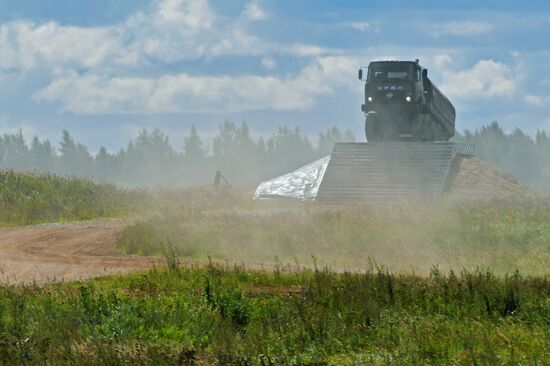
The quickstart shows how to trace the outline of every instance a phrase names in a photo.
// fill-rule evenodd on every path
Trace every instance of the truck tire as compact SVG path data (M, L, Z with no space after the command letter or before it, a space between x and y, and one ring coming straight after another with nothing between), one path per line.
M429 114L422 113L418 113L414 118L412 128L411 128L414 141L433 141L433 120Z
M367 113L365 120L365 137L368 142L378 142L383 140L383 136L380 132L378 124L378 119L375 113Z

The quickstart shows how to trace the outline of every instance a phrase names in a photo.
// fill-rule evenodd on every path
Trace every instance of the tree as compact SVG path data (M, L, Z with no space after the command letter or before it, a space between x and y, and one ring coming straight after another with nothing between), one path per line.
M37 136L35 136L32 142L30 147L31 163L33 168L40 171L45 172L52 172L55 170L57 157L54 148L48 140L41 142Z
M274 171L278 174L286 173L290 170L295 169L310 162L318 157L311 143L307 137L300 132L299 128L290 129L286 126L281 126L274 135L270 137L267 143L267 152Z
M146 130L141 130L136 140L129 143L122 167L125 177L129 184L164 185L172 185L178 172L175 162L177 155L170 144L168 136L156 127L151 133Z
M236 125L232 122L226 120L223 124L219 126L218 135L214 138L213 143L213 151L214 157L216 161L223 161L227 159L232 154L235 149L235 138L237 133L237 129Z
M324 156L331 153L335 143L344 142L352 142L356 140L353 134L350 130L346 130L343 134L337 127L332 127L324 133L321 132L319 135L319 140L317 149L320 156Z
M106 148L102 146L99 150L95 157L95 177L103 181L120 181L121 177L120 166L119 161L120 163L119 155L109 153Z
M219 126L219 131L213 142L213 159L217 170L221 170L230 181L239 181L248 184L256 183L262 178L265 171L266 164L264 160L265 152L263 143L256 142L251 138L248 126L245 121L238 126L232 122L226 120L223 124Z
M150 134L147 130L141 130L134 144L136 153L149 160L161 160L165 158L170 158L174 155L174 151L169 142L169 137L156 127Z
M75 175L77 176L88 177L93 175L93 160L86 146L75 141L67 130L63 130L60 145L60 166L59 168L61 173Z
M184 153L186 160L191 161L201 161L204 159L205 153L202 142L200 138L194 125L192 125L191 130L189 136L184 138Z
M15 169L26 170L31 167L29 155L29 149L24 138L21 129L15 134L5 134L2 139L3 147L3 162L4 166L9 167Z

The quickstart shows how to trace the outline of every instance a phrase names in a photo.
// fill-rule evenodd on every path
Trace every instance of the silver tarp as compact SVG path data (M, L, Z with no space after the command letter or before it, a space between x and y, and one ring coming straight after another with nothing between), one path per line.
M317 195L318 190L330 159L330 156L326 156L292 172L278 177L271 180L262 182L258 187L255 193L255 199L276 197L285 198L290 198L302 200L314 199Z

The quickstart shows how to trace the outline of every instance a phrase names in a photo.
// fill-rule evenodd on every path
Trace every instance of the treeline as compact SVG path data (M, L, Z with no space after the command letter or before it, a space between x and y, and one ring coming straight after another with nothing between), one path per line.
M188 135L181 141L170 141L168 136L159 129L141 131L137 137L117 152L110 152L102 146L96 154L91 154L87 147L73 138L67 130L63 131L60 143L57 149L49 140L40 140L37 136L28 144L21 132L0 136L0 169L9 169L45 172L66 175L92 178L98 181L103 181L132 186L142 185L155 186L177 186L213 183L216 171L220 171L230 184L252 186L262 180L286 173L330 153L334 142L355 141L351 131L342 131L335 126L320 134L315 144L297 128L281 126L268 138L252 138L246 122L238 125L228 120L220 125L211 147L207 148L202 141L196 128L192 127Z
M320 134L315 144L297 128L281 126L268 138L252 138L247 123L237 124L227 121L220 125L211 147L207 148L202 141L196 128L192 127L187 136L181 141L170 141L168 136L158 129L141 131L137 137L117 152L109 152L103 147L95 154L90 153L86 146L76 141L68 131L63 131L60 143L56 148L50 141L36 137L28 144L21 133L0 135L0 169L8 169L48 172L64 175L90 177L98 181L105 181L125 185L176 186L212 183L216 171L221 171L231 184L253 186L259 182L288 172L330 153L335 142L356 140L352 133L334 127ZM458 137L475 142L479 157L495 164L542 191L550 192L550 138L544 131L540 131L533 137L525 133L518 128L511 133L506 133L496 121L476 131L466 131Z
M506 171L512 174L517 178L533 186L541 192L550 193L550 136L544 131L537 131L534 137L524 133L519 127L510 133L506 133L503 129L497 122L494 122L473 132L468 130L464 131L463 138L467 140L475 143L479 158L490 162L500 167Z

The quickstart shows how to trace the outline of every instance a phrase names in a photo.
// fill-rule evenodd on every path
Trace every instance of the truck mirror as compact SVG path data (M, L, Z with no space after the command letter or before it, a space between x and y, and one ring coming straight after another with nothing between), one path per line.
M427 69L423 69L422 72L422 76L423 80L427 79L428 75L428 71Z
M358 71L358 79L361 80L362 80L363 72L362 68L361 70L360 68Z

